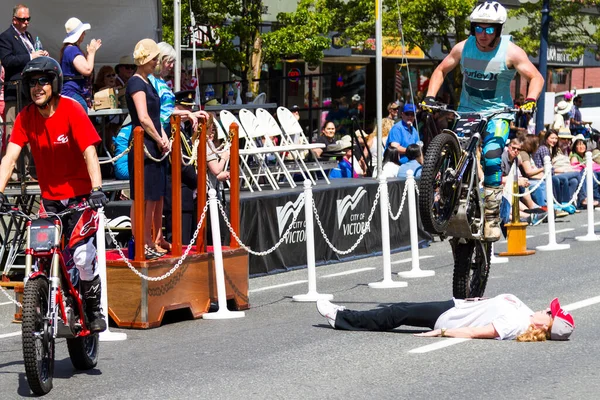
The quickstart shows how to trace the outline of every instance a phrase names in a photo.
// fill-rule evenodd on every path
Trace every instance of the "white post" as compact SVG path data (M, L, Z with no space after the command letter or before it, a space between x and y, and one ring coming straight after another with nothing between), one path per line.
M97 262L101 284L101 307L103 311L107 329L99 334L99 341L121 341L127 339L127 334L122 332L111 332L109 328L107 284L106 259L106 247L105 242L106 238L105 233L105 217L103 208L98 210L98 229L96 233L97 257Z
M398 275L404 278L413 278L433 276L435 275L435 270L421 270L419 264L418 233L417 214L418 210L417 209L415 192L416 190L416 184L413 170L408 170L407 175L406 183L407 187L409 220L411 251L412 267L411 271L399 272Z
M244 311L230 311L227 307L227 302L225 280L219 222L219 215L216 190L210 188L209 193L209 203L211 222L211 228L213 243L213 249L218 301L218 311L213 313L206 313L202 315L202 319L227 319L240 318L245 316Z
M588 226L588 233L584 236L577 236L575 240L582 241L596 241L600 240L600 236L596 235L594 229L594 211L593 182L594 178L592 154L589 150L586 154L586 176L587 204L587 210L588 216L587 220Z
M490 259L491 264L497 264L506 263L509 261L508 257L496 257L494 251L494 244L492 241L491 246L492 246L491 255L491 261Z
M304 180L304 195L305 223L306 235L307 257L308 285L308 293L301 295L296 295L292 297L293 301L304 302L315 302L320 299L330 300L333 299L333 295L329 294L318 294L316 286L316 269L315 262L314 239L314 231L313 210L312 206L313 202L312 185L311 180Z
M390 246L389 223L388 211L389 205L389 198L386 177L381 174L378 176L380 192L380 214L381 218L382 240L383 275L383 281L370 283L367 285L372 288L392 288L405 287L409 284L405 282L396 282L391 279L391 261Z
M549 155L545 156L544 161L546 184L547 215L549 231L549 244L535 247L541 251L548 251L561 250L570 248L570 244L557 244L556 240L555 223L552 182L552 167Z

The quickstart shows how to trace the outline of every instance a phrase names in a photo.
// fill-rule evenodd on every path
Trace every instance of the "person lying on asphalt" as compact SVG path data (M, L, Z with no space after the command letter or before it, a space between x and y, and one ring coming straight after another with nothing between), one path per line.
M316 309L325 318L334 329L362 331L387 331L403 326L401 325L433 329L428 332L414 334L422 337L444 337L510 340L515 339L522 342L553 340L568 340L574 329L574 321L572 316L562 308L556 297L546 310L534 312L513 294L502 294L492 298L455 299L435 302L403 302L367 311L349 310L342 306L336 305L326 300L318 300Z

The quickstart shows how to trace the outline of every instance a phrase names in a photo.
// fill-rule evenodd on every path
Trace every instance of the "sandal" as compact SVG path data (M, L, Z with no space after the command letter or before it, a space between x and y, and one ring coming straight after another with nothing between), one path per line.
M147 260L151 260L156 259L162 257L163 254L160 253L154 249L147 245L145 245L145 257Z
M158 252L165 254L171 251L172 247L172 245L164 239L160 241L155 243L155 247Z

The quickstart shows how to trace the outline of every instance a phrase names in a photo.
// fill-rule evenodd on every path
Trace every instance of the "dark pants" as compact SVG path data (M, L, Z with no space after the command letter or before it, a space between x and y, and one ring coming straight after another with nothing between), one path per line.
M398 327L402 325L418 327L424 327L433 329L438 318L445 312L455 306L453 299L448 301L430 302L408 302L396 303L389 306L367 311L360 311L346 310L338 311L335 322L336 329L349 330L387 331Z

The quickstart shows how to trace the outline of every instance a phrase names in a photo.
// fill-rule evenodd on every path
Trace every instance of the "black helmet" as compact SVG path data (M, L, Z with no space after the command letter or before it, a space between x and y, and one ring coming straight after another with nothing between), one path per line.
M27 63L22 72L23 90L26 99L30 99L29 83L31 76L40 73L48 75L52 77L52 95L58 95L61 93L63 85L63 72L58 62L50 57L41 56L31 60Z

